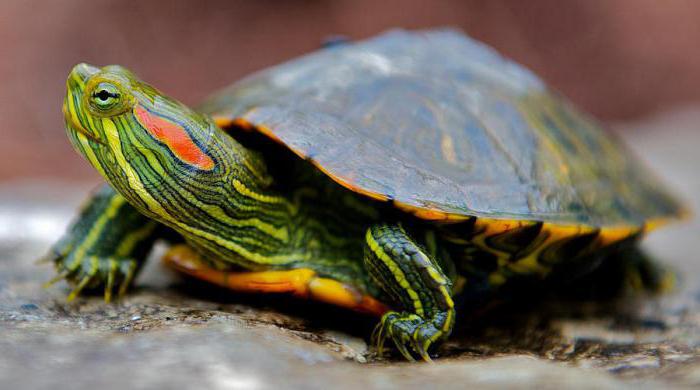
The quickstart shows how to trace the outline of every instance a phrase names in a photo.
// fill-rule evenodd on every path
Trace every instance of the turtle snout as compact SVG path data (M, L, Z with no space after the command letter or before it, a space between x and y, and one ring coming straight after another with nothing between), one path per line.
M85 120L83 101L82 97L85 92L86 85L89 78L99 72L99 68L83 63L73 66L73 68L66 82L66 93L62 108L63 113L66 120L67 130L80 134L98 143L102 143L94 133L89 130L89 122Z
M70 74L70 78L72 78L76 80L84 83L90 77L95 74L99 72L99 68L85 63L80 63L75 65L72 70Z

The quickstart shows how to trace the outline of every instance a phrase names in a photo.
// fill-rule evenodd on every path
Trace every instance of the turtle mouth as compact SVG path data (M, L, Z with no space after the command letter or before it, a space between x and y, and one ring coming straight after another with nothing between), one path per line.
M76 133L84 136L88 139L102 145L106 145L106 143L98 138L95 134L84 127L78 118L76 110L80 110L79 99L74 99L74 97L80 96L84 91L89 78L99 72L99 68L87 64L81 63L73 67L66 83L67 93L62 108L63 114L68 128ZM73 103L71 107L69 103Z
M67 123L71 130L86 137L86 138L95 142L101 145L105 146L106 144L96 136L85 128L82 124L75 120L73 116L69 111L66 104L64 102L62 109L64 116L66 119Z

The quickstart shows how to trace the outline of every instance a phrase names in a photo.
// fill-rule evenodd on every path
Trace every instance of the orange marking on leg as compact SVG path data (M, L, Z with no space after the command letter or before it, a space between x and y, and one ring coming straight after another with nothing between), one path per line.
M181 272L235 291L255 293L289 293L297 297L315 300L378 316L383 315L389 308L374 298L363 294L353 287L329 278L318 277L315 271L305 268L283 271L235 272L216 270L204 264L197 253L185 245L175 245L165 256L163 260L169 266Z
M134 106L134 114L140 124L154 137L159 141L167 145L170 150L182 161L188 164L204 170L210 170L215 166L214 162L192 139L185 129L180 125L171 121L156 115L148 111L139 105Z

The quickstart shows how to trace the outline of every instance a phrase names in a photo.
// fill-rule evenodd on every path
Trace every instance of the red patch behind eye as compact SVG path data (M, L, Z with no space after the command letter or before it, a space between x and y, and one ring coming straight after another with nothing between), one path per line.
M215 164L211 158L195 144L191 137L183 127L175 123L151 113L137 104L134 108L134 114L139 122L154 138L167 145L170 150L182 161L203 170L209 170L213 168Z

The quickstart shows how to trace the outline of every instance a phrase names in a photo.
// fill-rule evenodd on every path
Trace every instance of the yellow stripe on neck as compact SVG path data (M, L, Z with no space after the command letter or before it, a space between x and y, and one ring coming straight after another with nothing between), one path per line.
M190 226L178 220L168 213L152 196L145 188L134 168L127 162L122 150L118 131L114 123L108 119L103 119L102 122L107 140L114 154L117 164L122 168L126 175L129 186L136 194L147 206L150 212L165 220L166 224L185 231L197 237L208 240L236 253L247 260L260 264L283 264L292 262L296 260L304 260L296 256L288 255L266 256L248 250L242 246L211 233Z

